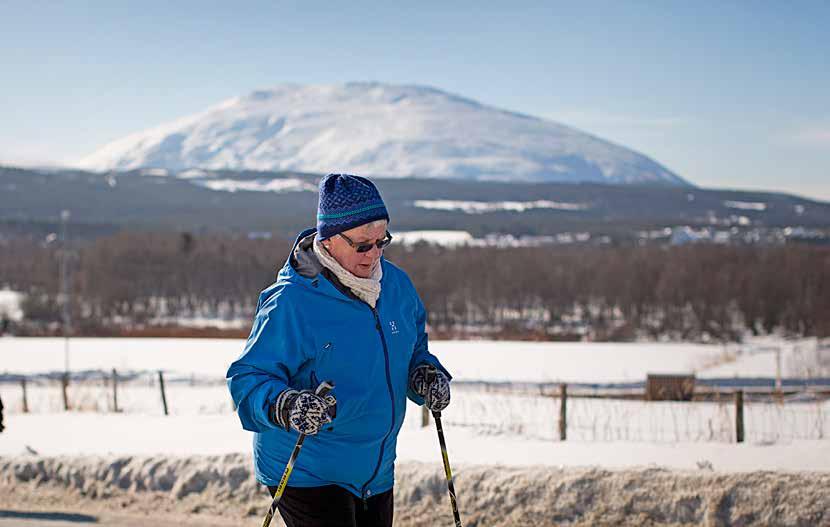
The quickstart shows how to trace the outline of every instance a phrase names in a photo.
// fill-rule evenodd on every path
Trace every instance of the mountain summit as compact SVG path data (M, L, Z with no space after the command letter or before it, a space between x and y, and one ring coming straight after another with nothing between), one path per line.
M138 168L162 168L175 171L190 168L295 171L318 173L347 172L376 177L414 177L494 180L623 183L690 185L663 166L639 153L554 122L491 107L429 87L392 85L376 83L350 83L343 85L282 85L225 101L202 112L114 141L79 161L79 167L95 170L126 170Z

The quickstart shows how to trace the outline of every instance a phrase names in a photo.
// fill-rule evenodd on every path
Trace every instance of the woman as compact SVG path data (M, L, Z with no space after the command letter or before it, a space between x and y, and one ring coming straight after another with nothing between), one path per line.
M425 309L406 273L381 257L391 240L388 211L376 187L366 178L331 173L320 182L317 228L301 232L275 283L261 293L254 322L243 355L228 368L228 382L243 428L254 432L254 455L256 478L274 493L299 433L313 436L306 440L278 508L287 526L392 526L394 465L397 436L403 423L407 398L440 412L450 403L449 374L428 350ZM336 386L329 396L321 397L313 392L326 379Z

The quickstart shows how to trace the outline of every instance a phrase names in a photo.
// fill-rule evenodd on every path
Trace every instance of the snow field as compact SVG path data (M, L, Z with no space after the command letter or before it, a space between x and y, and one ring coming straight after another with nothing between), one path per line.
M569 396L567 403L568 439L578 441L627 441L660 443L713 441L727 443L735 441L735 404L730 398L720 402L650 402L635 400L584 398ZM558 424L561 398L544 395L527 395L484 391L471 385L457 385L453 391L452 405L444 413L445 422L449 425L467 428L480 435L536 439L555 441L559 439ZM789 443L795 440L824 439L830 435L830 401L754 402L748 399L744 406L745 441L752 443ZM180 378L166 381L165 394L169 413L173 416L233 415L233 403L223 382L192 381ZM162 415L164 409L157 376L146 372L129 381L119 380L117 391L118 413L138 415ZM115 412L113 389L109 380L70 382L67 393L73 412ZM27 384L27 399L29 411L34 414L63 412L63 397L59 380L40 380ZM14 383L0 383L0 393L8 415L23 413L22 387ZM421 409L410 404L404 429L421 427Z
M644 381L648 373L694 373L700 378L744 376L749 377L774 377L776 372L776 348L780 348L782 355L782 376L787 377L805 377L822 374L817 368L830 361L830 347L823 348L813 338L793 342L764 337L741 346L727 346L679 343L623 343L479 341L431 341L430 348L452 372L455 380L480 381L598 383ZM244 344L242 339L92 338L72 338L69 345L70 369L75 373L87 371L109 372L115 367L121 374L159 371L185 378L222 380L229 364L241 354ZM26 338L0 337L0 374L32 374L62 372L64 367L64 340L60 338Z
M490 435L469 427L446 423L444 428L452 465L483 465L579 467L593 466L621 469L656 466L684 470L704 468L730 472L773 471L830 471L830 443L826 440L801 440L777 444L754 443L687 442L665 443L622 441L589 441L571 440L560 442L508 434ZM0 441L0 457L16 458L20 457L93 456L97 455L175 457L194 455L216 455L250 453L253 435L241 429L237 418L233 414L170 417L127 414L61 413L10 415L6 423L8 427ZM437 462L438 448L434 427L406 426L399 435L397 453L398 461Z
M506 437L515 440L558 441L560 399L530 391L526 394L493 391L472 381L505 382L585 382L642 381L649 371L679 373L697 370L702 378L714 370L721 376L727 366L740 368L742 364L758 375L775 368L774 345L782 348L784 368L803 368L810 344L760 340L755 352L741 355L720 346L642 343L620 344L447 341L433 342L432 349L454 375L455 382L452 405L444 413L446 424L482 437ZM74 416L79 412L114 412L111 368L118 368L118 412L134 416L162 416L163 408L157 370L165 370L165 394L171 418L197 418L201 416L233 416L233 405L223 379L225 368L240 353L244 341L216 339L80 339L70 342L70 362L73 366L73 379L67 391ZM695 443L700 442L735 442L735 409L733 401L688 403L582 398L570 395L567 407L568 441L589 442ZM58 379L64 356L64 339L4 338L0 342L0 392L8 416L23 413L22 390L13 375L32 375L27 386L28 409L34 415L63 413L63 397ZM756 402L747 396L744 413L746 443L771 444L825 439L830 433L830 401L800 401L797 395L779 404ZM421 410L411 405L404 430L420 429Z
M655 465L694 469L699 462L712 463L719 470L830 470L830 443L825 440L830 427L830 401L786 404L748 403L745 407L745 444L735 444L734 404L655 402L568 398L568 441L561 443L558 436L559 398L493 393L464 389L454 391L452 405L442 413L448 438L456 437L450 448L460 449L467 463L544 464L575 466L590 465L630 467ZM20 386L0 383L0 393L7 407L5 432L0 447L0 455L16 456L33 450L44 456L102 453L164 455L243 453L250 449L252 435L242 430L223 385L195 386L176 384L166 390L170 416L164 416L158 388L138 381L119 387L119 413L113 413L111 388L102 384L97 386L79 385L69 391L71 401L84 401L82 408L64 413L61 392L58 384L29 388L30 414L23 414ZM421 428L421 409L410 402L399 441L398 454L401 459L429 460L433 454L432 427ZM533 453L531 457L493 457L493 450ZM623 460L616 458L622 448L630 452ZM770 447L775 445L778 456L769 459ZM592 455L583 456L580 449L592 450ZM418 441L429 445L425 451Z

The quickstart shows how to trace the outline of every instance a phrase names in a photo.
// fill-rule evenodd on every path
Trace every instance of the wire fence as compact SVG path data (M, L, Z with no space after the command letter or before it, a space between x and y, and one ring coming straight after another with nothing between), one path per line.
M583 441L680 442L735 442L738 438L738 407L733 398L716 401L654 401L621 399L619 392L607 395L568 396L566 422L567 440ZM451 406L444 413L444 422L450 425L474 428L478 433L495 435L512 434L552 441L561 440L560 418L562 410L562 398L555 395L514 394L473 390L455 390ZM799 394L778 399L751 397L742 406L743 441L766 444L785 443L795 440L826 440L830 434L830 399L823 395Z
M800 392L777 398L748 394L742 407L740 425L737 405L732 397L702 401L645 401L640 394L616 390L600 391L594 390L589 393L575 393L567 395L565 425L567 440L590 442L624 441L669 443L688 442L736 442L741 426L744 441L759 444L787 443L796 440L821 440L830 437L830 400L825 393ZM200 415L228 414L235 410L224 380L168 375L164 377L157 372L123 375L99 372L82 375L67 382L59 376L22 377L0 381L0 394L7 414L60 412L67 410L81 412L112 412L141 414ZM557 442L563 438L561 419L564 411L561 394L557 391L531 387L460 383L453 388L452 403L443 413L445 425L470 428L480 435L513 435ZM418 408L410 404L404 428L415 428L423 425L423 416Z

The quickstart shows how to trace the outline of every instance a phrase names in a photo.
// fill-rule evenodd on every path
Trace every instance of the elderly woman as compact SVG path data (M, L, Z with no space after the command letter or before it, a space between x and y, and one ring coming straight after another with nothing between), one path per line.
M390 242L388 211L375 185L366 178L331 173L320 182L317 228L301 232L275 283L261 293L253 326L242 356L231 365L226 376L243 428L254 432L255 477L274 494L299 433L313 436L305 442L278 508L287 526L392 526L393 490L397 437L404 419L407 398L438 412L450 403L449 374L428 350L425 309L411 281L403 271L383 258L383 250ZM313 392L323 380L331 380L336 388L326 397Z

